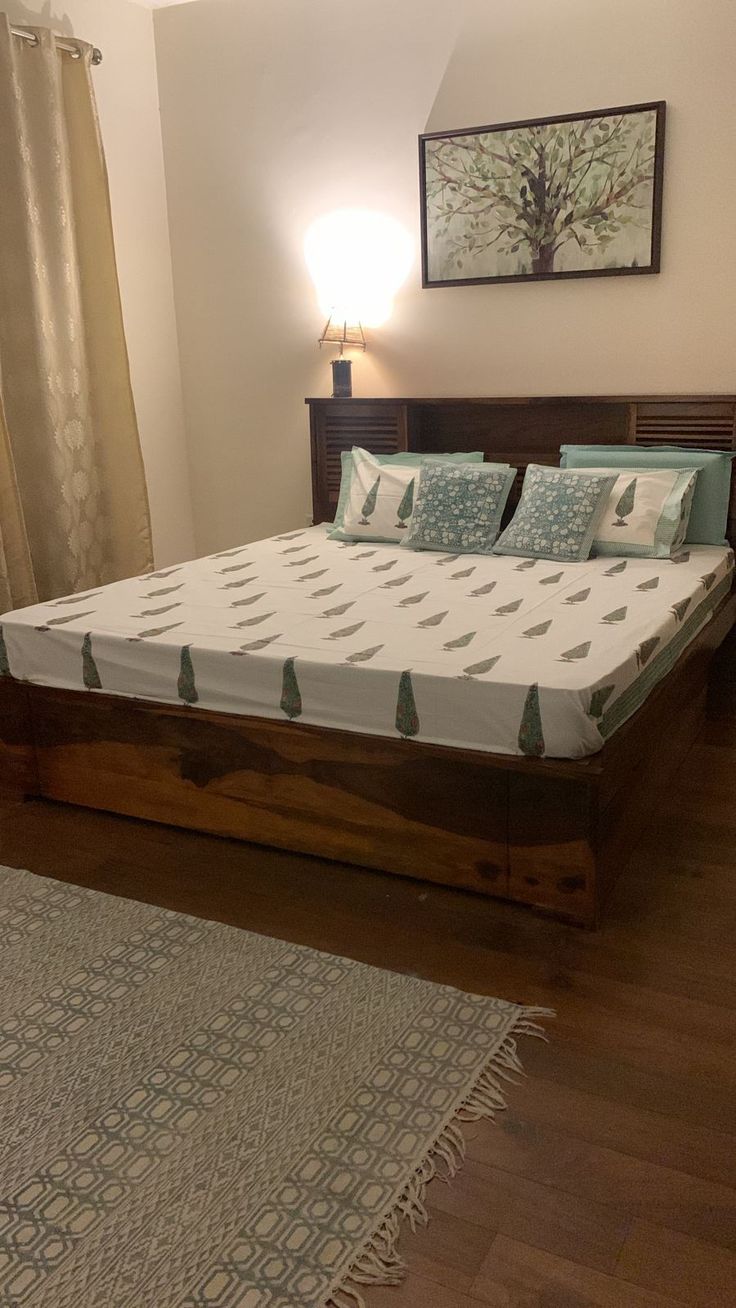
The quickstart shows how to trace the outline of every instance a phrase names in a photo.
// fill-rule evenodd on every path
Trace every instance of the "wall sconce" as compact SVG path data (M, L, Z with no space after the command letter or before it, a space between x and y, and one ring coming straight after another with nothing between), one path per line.
M365 350L367 346L362 325L377 326L386 321L391 313L393 296L408 274L414 255L413 241L406 230L390 216L372 211L345 209L324 215L313 223L305 237L304 248L307 265L315 285L320 306L328 318L318 343L338 345L340 358L333 360L333 397L352 395L351 361L342 357L346 348Z

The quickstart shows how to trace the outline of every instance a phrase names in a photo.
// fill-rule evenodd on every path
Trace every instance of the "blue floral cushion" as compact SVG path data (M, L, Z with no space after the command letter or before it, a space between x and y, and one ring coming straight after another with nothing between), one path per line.
M615 481L615 476L590 474L530 464L526 472L519 504L511 522L501 535L492 553L540 558L564 562L583 561L589 557L596 531Z
M507 465L483 464L428 466L422 469L410 530L402 544L410 548L435 550L456 553L490 553L499 531L502 513L517 471Z

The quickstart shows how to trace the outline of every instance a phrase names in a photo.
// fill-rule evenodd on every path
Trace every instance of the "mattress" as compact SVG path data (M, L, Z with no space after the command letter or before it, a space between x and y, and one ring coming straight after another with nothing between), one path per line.
M733 553L724 547L692 546L674 560L595 558L574 565L516 558L409 551L391 544L346 544L326 539L324 527L312 527L8 614L1 619L0 670L39 685L191 705L193 709L289 720L387 737L405 736L449 746L510 754L577 758L594 753L640 704L710 617L732 584Z

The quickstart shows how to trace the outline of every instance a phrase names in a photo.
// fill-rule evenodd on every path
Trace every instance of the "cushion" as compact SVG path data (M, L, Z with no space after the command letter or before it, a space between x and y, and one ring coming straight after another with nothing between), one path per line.
M346 510L350 501L353 478L362 459L368 459L381 466L409 467L416 470L426 463L439 462L483 462L483 451L431 455L406 451L388 455L374 455L357 446L349 451L341 451L341 482L335 519L328 529L328 538L340 540L367 539L398 541L403 537L401 531L395 528L388 537L362 531L358 534L347 531L344 523Z
M587 445L562 445L561 450L561 466L571 468L582 468L601 466L635 468L697 468L699 472L695 487L691 512L685 538L686 543L722 545L727 543L726 537L733 453L690 449L675 446Z
M624 471L601 467L588 470L599 475L616 475L616 480L597 529L592 552L596 555L669 558L679 550L685 539L698 473L698 469L628 469Z
M490 554L498 534L503 510L517 471L507 465L485 464L428 465L422 469L410 529L401 544L414 549L427 549L457 553Z
M493 553L571 562L586 560L589 556L598 525L616 479L615 474L600 475L530 464L526 471L520 501L513 518L494 546Z

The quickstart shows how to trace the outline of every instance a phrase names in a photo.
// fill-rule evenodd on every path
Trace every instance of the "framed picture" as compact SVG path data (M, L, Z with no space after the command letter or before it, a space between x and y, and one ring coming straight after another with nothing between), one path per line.
M419 138L422 240L422 284L426 287L597 276L647 274L659 272L665 119L665 101L423 135Z

